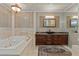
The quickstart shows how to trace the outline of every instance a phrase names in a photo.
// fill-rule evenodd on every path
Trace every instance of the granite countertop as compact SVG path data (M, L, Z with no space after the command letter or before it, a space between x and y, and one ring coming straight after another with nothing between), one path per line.
M68 32L54 32L50 34L49 34L45 32L38 32L35 34L40 35L68 35Z

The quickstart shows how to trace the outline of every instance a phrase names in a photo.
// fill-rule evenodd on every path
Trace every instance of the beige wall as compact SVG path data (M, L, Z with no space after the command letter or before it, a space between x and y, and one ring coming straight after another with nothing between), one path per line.
M25 12L25 13L24 12L16 13L16 19L15 19L15 27L19 29L20 31L23 31L24 30L24 31L32 31L34 27L33 23L35 23L33 22L33 13L32 12ZM8 9L2 6L0 6L0 31L11 31L12 28L12 14L11 11L8 10ZM19 28L20 28L20 29ZM16 29L17 30L17 29Z
M7 9L2 6L0 6L0 29L2 27L6 27L11 28L11 12Z
M25 13L17 13L16 16L15 23L16 29L15 29L17 34L17 32L27 31L28 32L33 31L34 26L33 25L34 21L33 23L33 13L29 12ZM8 11L10 10L4 7L5 6L0 6L0 36L4 36L2 37L9 35L8 36L12 34L12 15L11 11ZM18 29L17 30L17 28L18 28ZM22 34L22 33L21 32L21 34ZM4 35L4 34L5 34L6 35Z
M33 32L34 30L34 26L33 13L31 12L18 12L20 13L16 13L15 20L15 25L16 31L27 32Z
M0 5L0 37L3 38L7 38L12 34L10 33L11 27L11 11L10 11L6 8L5 7Z
M17 28L33 28L34 27L33 24L34 23L33 20L33 13L29 12L24 12L26 13L23 12L19 12L21 13L16 13L15 26Z

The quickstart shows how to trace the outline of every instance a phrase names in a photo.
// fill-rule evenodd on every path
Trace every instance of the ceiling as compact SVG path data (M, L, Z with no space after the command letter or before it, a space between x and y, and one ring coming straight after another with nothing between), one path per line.
M78 5L75 3L20 3L22 4L17 4L22 8L22 12L60 12L69 11L67 10L71 8L75 5ZM11 5L14 5L10 3L2 3L4 4L0 4L1 5L2 5L8 8L9 9L11 9Z

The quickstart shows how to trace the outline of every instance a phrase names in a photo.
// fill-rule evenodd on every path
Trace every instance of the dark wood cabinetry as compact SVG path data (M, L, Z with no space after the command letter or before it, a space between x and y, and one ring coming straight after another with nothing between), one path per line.
M52 35L48 34L49 35L45 34L38 34L37 32L36 37L36 45L67 45L68 43L68 35L62 35L64 34L58 35L50 34Z

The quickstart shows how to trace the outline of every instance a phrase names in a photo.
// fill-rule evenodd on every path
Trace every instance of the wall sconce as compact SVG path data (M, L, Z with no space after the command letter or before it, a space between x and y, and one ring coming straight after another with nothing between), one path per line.
M54 19L56 17L54 16L45 16L45 19Z
M18 6L18 4L13 5L11 6L12 10L16 12L20 12L21 11L21 7Z
M73 19L78 19L78 16L72 16Z

